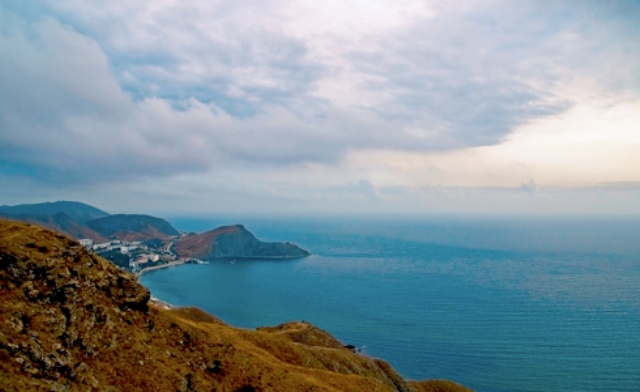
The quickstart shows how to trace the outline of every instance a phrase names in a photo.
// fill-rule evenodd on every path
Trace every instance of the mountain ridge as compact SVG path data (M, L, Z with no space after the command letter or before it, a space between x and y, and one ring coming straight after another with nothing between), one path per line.
M85 225L74 220L65 213L63 212L52 215L21 214L15 215L4 215L5 219L14 220L39 225L50 230L56 231L72 239L78 239L87 238L99 243L108 240L99 233L91 229Z
M176 236L180 234L169 222L164 219L142 214L114 214L87 222L86 226L95 231L108 238L115 238L121 240L132 233L139 233L142 240L146 240L154 238L167 239L172 236ZM146 231L153 234L142 235Z
M24 204L12 206L4 205L0 207L0 212L10 215L55 215L59 213L64 213L74 220L79 223L83 223L110 215L110 214L95 207L81 202L60 200L62 201L49 202L30 204Z
M97 243L105 242L109 239L127 241L143 241L157 239L167 241L170 237L179 235L178 231L166 220L148 215L138 214L110 214L91 205L75 201L58 201L33 204L24 204L13 206L0 206L0 217L36 224L61 233L73 239L90 239Z

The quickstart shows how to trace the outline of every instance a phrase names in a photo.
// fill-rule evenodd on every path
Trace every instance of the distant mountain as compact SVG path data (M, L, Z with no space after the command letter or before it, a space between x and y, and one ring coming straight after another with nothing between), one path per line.
M87 222L86 226L106 237L114 238L126 241L142 241L156 238L161 239L168 239L169 237L179 235L179 232L167 221L163 219L146 215L124 214L116 214Z
M192 234L180 239L175 246L176 253L181 257L191 257L206 260L225 258L236 258L283 259L309 256L309 252L291 243L269 243L260 241L242 225L234 225L221 227L201 234Z
M72 239L81 239L88 238L97 243L105 242L106 238L97 232L74 220L64 213L58 213L54 215L37 215L31 214L5 215L8 219L20 221L37 225L60 233Z
M108 216L108 213L97 208L83 203L72 201L57 201L55 202L49 202L34 204L25 204L14 206L0 206L0 213L12 216L19 215L47 215L52 216L60 213L64 213L70 218L79 223L83 223Z
M146 215L127 215L123 214L113 215L94 207L83 203L70 201L58 201L35 204L26 204L14 206L0 206L0 217L39 225L58 232L74 239L89 238L97 242L104 242L109 238L127 241L142 241L154 239L166 240L172 236L179 235L178 231L166 220Z

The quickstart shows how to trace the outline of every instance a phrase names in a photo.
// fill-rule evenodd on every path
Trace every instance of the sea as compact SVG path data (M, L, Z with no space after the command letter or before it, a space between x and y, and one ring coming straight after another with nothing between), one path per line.
M196 306L214 314L233 326L252 328L295 320L307 320L370 356L386 359L406 379L452 379L479 392L528 391L640 391L640 217L532 217L438 216L411 217L269 218L174 218L169 220L180 230L200 232L225 224L241 223L261 240L294 242L313 253L307 258L283 261L245 260L211 262L206 265L185 265L146 273L140 278L154 296L178 306Z

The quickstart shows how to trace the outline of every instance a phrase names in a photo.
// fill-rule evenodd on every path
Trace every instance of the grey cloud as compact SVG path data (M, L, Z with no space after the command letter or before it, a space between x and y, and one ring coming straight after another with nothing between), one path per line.
M110 75L107 59L94 42L52 20L47 20L31 25L9 15L4 21L13 26L0 34L0 48L3 58L11 60L0 62L0 79L2 86L0 97L0 160L3 166L24 165L43 178L55 181L96 181L108 178L134 177L147 174L164 175L176 172L198 170L206 166L201 160L188 154L198 151L190 140L172 131L162 135L161 131L166 125L157 119L170 110L166 105L134 105Z
M160 98L147 98L134 102L120 87L113 77L106 58L97 43L48 18L31 25L17 18L12 18L13 27L0 36L3 57L12 59L0 65L0 78L4 87L0 95L0 163L5 167L26 166L31 174L47 181L68 183L128 180L148 176L168 176L181 173L208 171L218 163L227 164L239 160L277 164L311 161L336 161L344 154L346 148L336 147L335 133L324 129L323 123L305 122L289 110L277 105L261 107L261 112L251 117L238 119L215 105L207 105L193 98L182 100L178 109Z
M378 199L376 187L368 180L362 179L355 184L355 188L357 192L372 200Z
M640 51L624 47L640 39L640 27L621 29L617 24L626 26L633 18L610 14L611 10L601 4L597 7L593 4L585 6L561 2L557 4L496 2L469 10L442 2L436 17L370 43L376 47L353 51L350 56L358 72L365 76L364 91L383 93L388 97L383 104L369 109L381 116L441 135L440 139L406 137L395 142L389 137L380 141L393 147L423 151L496 144L517 127L541 117L560 113L570 108L574 102L555 95L557 89L582 77L606 89L621 86L625 89L640 87L637 82L640 75Z
M577 69L587 72L591 66L600 71L617 62L622 64L620 80L628 80L638 73L638 55L625 53L622 43L600 55L601 44L619 36L628 46L637 30L631 27L609 33L579 23L594 20L562 8L539 13L534 6L498 2L461 11L447 4L439 5L435 17L381 36L374 34L366 37L366 50L335 42L335 61L318 55L310 42L281 27L269 10L284 4L276 1L235 3L225 1L160 4L155 8L144 2L115 2L96 6L86 2L43 1L37 2L45 10L36 12L34 7L2 5L0 36L0 61L0 163L6 166L23 165L42 176L77 181L94 181L199 172L232 165L286 165L313 162L336 164L351 150L378 148L417 151L437 151L497 143L519 125L567 109L572 103L550 94ZM370 94L378 100L374 107L355 102L341 106L317 94L318 83L350 72L358 78L355 93ZM613 80L617 74L598 72Z
M295 40L269 33L238 31L235 40L214 40L201 43L198 47L187 49L168 47L169 51L178 49L165 55L174 57L170 63L165 65L155 62L153 58L146 59L146 63L137 64L127 61L126 55L117 62L115 68L125 89L136 96L156 96L174 102L193 97L204 103L212 103L237 117L247 117L257 114L265 104L295 107L301 100L303 105L312 105L314 99L308 95L317 79L323 75L322 67L307 60L305 45ZM228 31L226 35L232 35L237 31Z
M151 96L164 98L178 107L183 99L194 98L205 103L212 103L237 117L256 115L264 104L294 106L301 101L313 106L317 101L308 95L316 81L327 72L324 66L309 59L306 43L300 39L253 22L256 16L265 16L274 2L245 2L236 5L222 1L196 1L185 4L153 7L143 4L127 4L125 8L130 14L123 14L120 6L106 6L100 14L91 9L79 13L74 3L46 2L61 19L80 27L98 42L110 58L114 73L125 90L138 99Z
M443 17L428 21L380 41L376 51L354 52L351 56L359 71L372 76L366 88L371 91L386 91L392 98L382 107L373 109L382 116L401 119L441 133L448 133L456 142L453 147L488 145L497 143L517 126L539 117L558 113L568 108L570 103L556 98L550 91L555 76L549 67L531 72L529 63L531 58L545 55L543 46L529 39L535 32L522 31L505 33L496 29L497 20L489 23L476 14L449 12ZM418 140L405 139L416 150L448 149L450 145ZM513 25L521 20L499 20L503 27L517 29Z
M536 185L534 181L531 178L527 183L522 182L520 187L521 189L532 197L536 195L538 190Z

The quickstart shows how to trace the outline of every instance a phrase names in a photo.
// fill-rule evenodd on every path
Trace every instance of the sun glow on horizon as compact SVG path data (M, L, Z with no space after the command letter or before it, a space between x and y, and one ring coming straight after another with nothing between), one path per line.
M514 187L533 179L538 186L569 187L596 186L600 184L640 182L640 99L612 105L608 102L582 102L564 113L520 126L500 144L439 153L410 153L387 151L352 152L349 163L362 173L369 169L370 180L377 185L423 186L428 185L470 187Z

